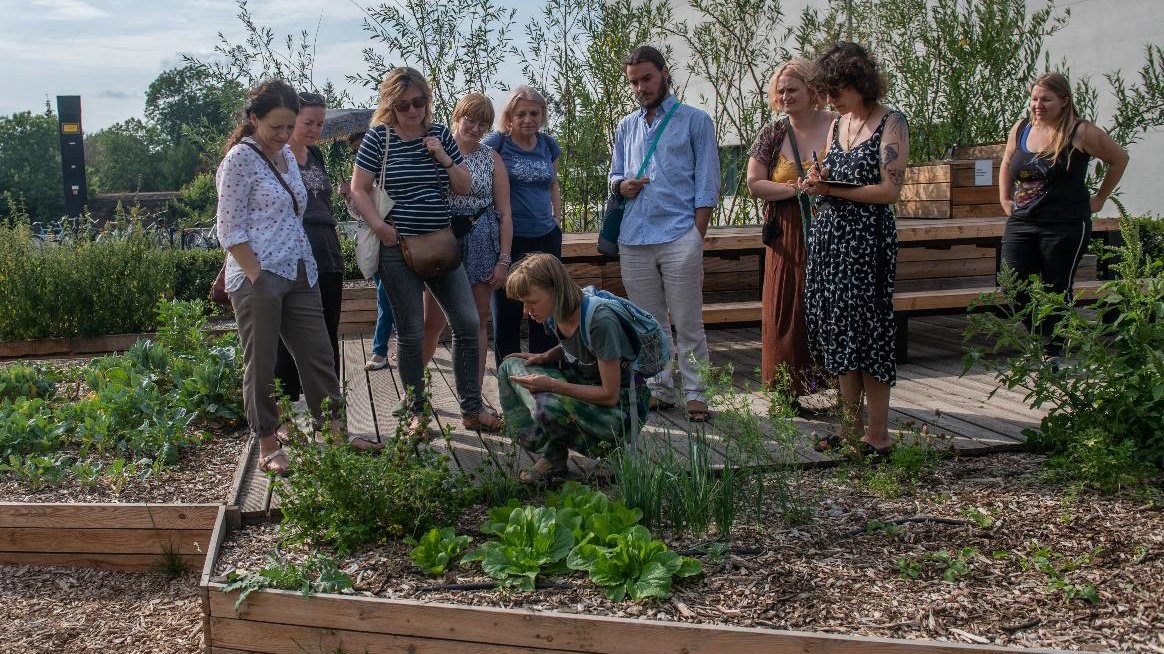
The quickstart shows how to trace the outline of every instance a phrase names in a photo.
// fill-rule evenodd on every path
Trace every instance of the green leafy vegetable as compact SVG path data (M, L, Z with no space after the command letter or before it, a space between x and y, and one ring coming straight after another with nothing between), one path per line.
M668 549L662 541L652 539L647 528L637 525L622 533L608 537L609 547L591 544L588 540L580 543L570 554L566 562L569 568L588 572L590 580L603 587L608 599L619 601L629 596L633 601L651 597L664 598L669 595L674 577L688 577L702 573L702 565L693 558L683 557Z
M433 528L423 536L418 541L410 537L405 539L408 544L414 546L409 555L416 565L428 574L433 575L442 575L467 547L472 539L468 536L457 536L453 527L441 529Z
M575 545L574 531L582 519L575 512L564 510L560 512L553 508L525 506L512 508L504 527L498 528L498 522L487 522L481 530L497 534L498 540L487 542L464 557L464 561L480 561L484 571L499 582L501 586L534 590L538 575L560 573L566 570L564 560ZM491 511L491 520L497 516Z

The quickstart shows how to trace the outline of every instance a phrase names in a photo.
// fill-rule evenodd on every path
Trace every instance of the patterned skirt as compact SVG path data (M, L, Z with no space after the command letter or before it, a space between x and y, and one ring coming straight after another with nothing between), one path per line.
M495 209L489 208L475 221L471 230L461 239L463 263L471 284L487 283L491 278L500 254L500 215Z

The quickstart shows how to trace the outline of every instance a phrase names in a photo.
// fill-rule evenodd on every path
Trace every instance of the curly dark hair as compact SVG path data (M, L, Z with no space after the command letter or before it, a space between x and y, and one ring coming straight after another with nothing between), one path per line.
M822 93L851 87L858 92L867 103L879 102L887 93L887 82L876 59L871 55L865 47L853 42L838 42L817 59L814 65L814 72L810 84Z

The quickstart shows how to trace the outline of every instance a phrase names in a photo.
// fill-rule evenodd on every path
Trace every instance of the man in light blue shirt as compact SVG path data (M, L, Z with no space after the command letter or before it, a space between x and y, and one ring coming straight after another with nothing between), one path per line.
M670 93L670 73L661 52L650 46L639 46L624 61L627 78L642 108L622 119L617 127L609 177L611 189L627 199L619 240L620 264L623 281L630 300L653 314L667 335L671 324L675 326L681 387L677 394L669 367L650 381L654 407L665 408L683 399L690 420L705 421L710 417L696 361L707 361L708 351L702 316L703 242L712 209L717 205L720 181L718 146L713 122L705 111L682 104ZM641 177L638 172L652 142L658 134L658 143Z

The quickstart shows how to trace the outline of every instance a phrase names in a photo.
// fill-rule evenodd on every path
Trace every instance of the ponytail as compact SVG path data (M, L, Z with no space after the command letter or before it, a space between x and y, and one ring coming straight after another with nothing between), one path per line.
M261 83L248 92L247 103L243 109L237 125L227 140L224 153L228 152L244 138L255 135L255 128L250 117L263 118L274 109L282 107L287 108L298 114L300 107L299 96L291 86L279 79L271 79Z

